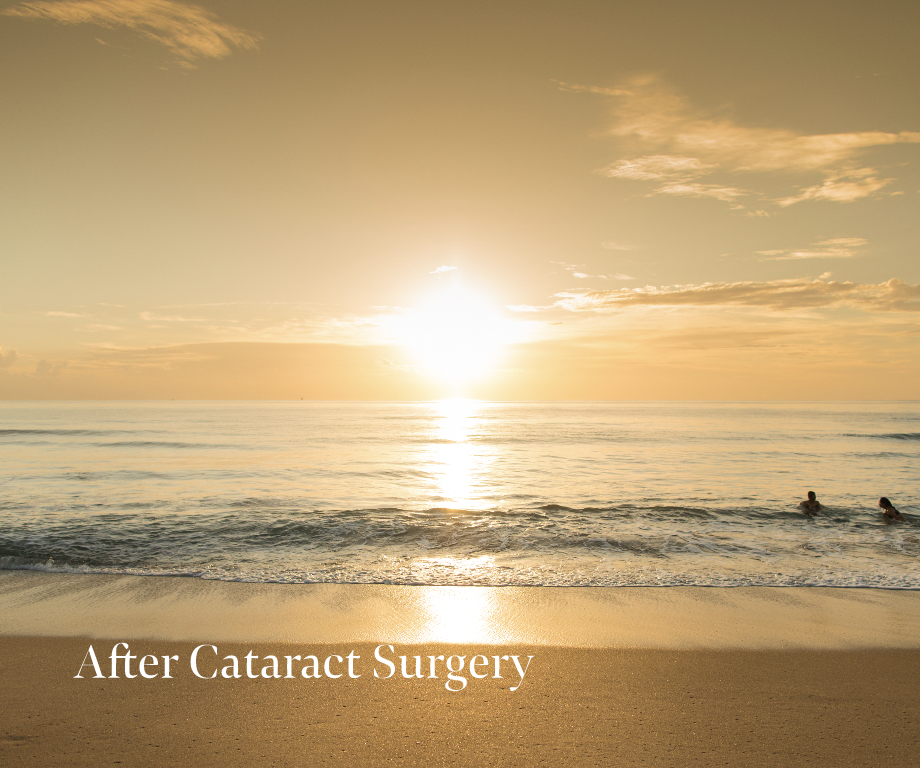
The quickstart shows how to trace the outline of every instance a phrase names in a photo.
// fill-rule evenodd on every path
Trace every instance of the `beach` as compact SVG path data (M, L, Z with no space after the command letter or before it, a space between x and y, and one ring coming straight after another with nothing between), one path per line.
M3 0L0 9L0 251L5 257L0 290L0 768L257 768L282 767L920 768L920 103L919 4L736 2L260 2L179 0Z
M918 449L917 406L866 404L463 403L424 404L174 403L36 404L2 407L7 423L0 445L8 467L0 513L0 762L4 766L442 766L913 766L920 743L920 590L916 507ZM906 512L907 523L886 526L868 493L879 475ZM809 487L817 488L826 512L807 519L796 505Z
M920 595L908 591L753 588L574 589L241 584L177 578L80 576L5 571L0 576L0 673L2 677L0 762L9 766L68 765L485 765L762 766L803 764L818 766L914 765L920 738ZM111 650L122 642L137 656L176 657L165 680L161 664L146 667L147 678L118 658L112 679ZM449 680L439 658L464 657L463 684ZM499 661L502 678L494 678L494 656L517 656L526 671L523 681L509 661ZM294 661L287 678L285 656L320 662L305 679ZM238 677L224 677L220 670L230 656L239 660ZM424 677L403 678L400 655L412 675L418 655ZM469 660L482 655L478 677L469 675ZM86 659L92 645L100 670ZM198 677L189 663L196 648ZM279 660L273 677L269 657Z

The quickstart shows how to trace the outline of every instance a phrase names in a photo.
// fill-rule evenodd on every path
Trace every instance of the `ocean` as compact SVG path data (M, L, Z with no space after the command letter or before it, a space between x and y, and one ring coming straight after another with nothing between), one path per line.
M646 586L821 586L920 589L920 403L500 402L452 400L420 403L277 402L0 402L0 569L33 569L52 572L168 575L247 582L459 585ZM905 523L887 524L876 505L885 495L908 517ZM809 519L796 506L813 489L827 509Z

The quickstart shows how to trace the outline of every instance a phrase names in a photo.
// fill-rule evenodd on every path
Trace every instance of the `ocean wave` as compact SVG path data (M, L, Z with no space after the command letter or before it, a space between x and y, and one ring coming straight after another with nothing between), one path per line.
M915 404L652 405L624 403L472 405L467 416L426 406L388 404L94 404L2 405L0 440L6 474L0 477L0 566L117 573L178 574L233 580L363 583L631 585L654 584L899 585L920 578L920 490L916 470L920 407ZM908 516L905 524L886 525L875 504L885 494ZM795 506L809 488L816 490L827 511L810 520Z
M150 430L115 430L81 429L0 429L0 437L11 436L32 436L36 435L55 436L104 436L120 434L136 434L150 432Z
M91 444L101 447L118 448L151 448L184 450L189 449L222 449L245 450L257 450L257 447L238 444L220 444L189 442L142 440L104 442Z
M213 443L167 440L134 439L102 441L88 441L81 445L109 448L152 448L185 450L190 449L213 449L258 450L256 446L234 443ZM94 437L133 436L143 434L155 434L156 430L101 430L79 429L0 429L0 438L59 437ZM27 445L55 445L55 440L27 440ZM23 441L17 440L16 445L22 445ZM74 445L71 440L67 445Z
M70 480L97 482L118 481L131 481L162 480L169 479L171 475L161 472L119 469L108 471L75 471L62 473L61 477Z
M647 567L625 572L621 571L574 570L562 571L536 566L513 571L509 569L493 569L473 574L446 568L432 568L426 563L416 567L410 565L387 571L357 567L330 572L289 569L229 569L217 567L194 568L142 567L99 567L61 564L51 560L35 563L18 561L14 558L0 557L0 571L34 571L56 574L161 577L180 577L243 583L284 584L349 584L423 586L632 587L802 587L880 589L912 591L920 590L920 576L913 572L907 573L885 570L877 572L861 572L846 568L817 570L799 573L738 574L723 572L700 573Z
M767 564L780 569L842 558L872 570L876 560L897 559L913 570L920 553L915 521L894 528L862 510L835 510L813 521L792 510L691 508L662 505L573 508L555 504L489 512L442 507L414 511L396 508L326 511L297 509L247 498L248 505L225 508L218 512L174 512L168 515L138 504L117 510L92 508L81 515L25 520L9 517L0 532L0 556L7 564L36 565L52 561L62 567L164 570L188 572L219 568L250 574L270 563L269 571L305 569L329 579L372 564L385 576L396 563L409 564L434 557L452 563L483 557L499 561L519 577L504 573L503 578L521 578L531 564L540 563L564 572L584 572L586 566L612 568L658 563L681 564L703 574L715 564L756 573ZM494 577L485 569L475 577L485 584ZM470 577L447 573L437 578Z

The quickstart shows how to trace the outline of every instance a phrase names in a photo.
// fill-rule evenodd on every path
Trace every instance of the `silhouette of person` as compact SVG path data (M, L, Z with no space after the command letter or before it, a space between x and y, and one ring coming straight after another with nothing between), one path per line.
M891 503L887 497L883 497L879 499L879 506L883 511L883 515L886 519L886 521L905 521L904 517Z
M809 491L807 494L807 500L801 501L798 506L801 508L806 515L813 515L825 508L817 501L815 492Z

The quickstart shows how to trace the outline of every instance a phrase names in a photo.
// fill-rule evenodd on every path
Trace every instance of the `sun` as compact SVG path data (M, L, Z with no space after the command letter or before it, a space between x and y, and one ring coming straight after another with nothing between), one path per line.
M494 368L500 361L504 348L510 340L510 324L501 314L474 293L459 285L455 285L427 298L417 311L412 312L404 326L404 341L411 350L420 368L427 374L456 383L467 382L481 377Z

